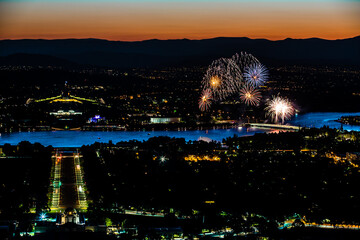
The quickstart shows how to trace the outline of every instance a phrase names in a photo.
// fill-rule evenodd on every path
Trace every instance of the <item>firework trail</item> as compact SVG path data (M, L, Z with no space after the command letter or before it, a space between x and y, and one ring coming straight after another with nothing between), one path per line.
M241 71L243 73L244 73L246 68L252 65L259 64L261 63L252 55L245 52L241 52L240 54L236 53L237 54L233 55L231 59L234 61Z
M211 105L212 97L212 91L209 89L205 89L204 91L203 89L202 95L199 100L199 108L201 111L205 111L209 109Z
M254 64L249 66L245 68L244 73L244 77L247 83L253 85L254 87L258 87L262 85L267 81L268 77L268 72L267 68L263 65L259 63L258 64Z
M261 97L259 90L255 89L254 86L247 84L246 83L240 91L239 90L240 98L245 104L250 105L259 105Z
M290 119L292 115L293 116L295 112L295 108L289 100L282 98L279 96L274 96L266 103L267 107L264 109L267 111L266 116L270 117L273 121L273 122L278 123L281 121L283 124L285 120Z
M212 93L213 100L217 101L219 100L223 100L227 97L237 92L241 87L244 83L241 71L233 60L224 58L220 58L212 62L207 71L203 79L202 83L203 89L211 89Z

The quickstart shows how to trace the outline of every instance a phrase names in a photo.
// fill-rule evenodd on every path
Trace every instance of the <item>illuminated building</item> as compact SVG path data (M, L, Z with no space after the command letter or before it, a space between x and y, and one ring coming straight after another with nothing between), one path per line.
M203 156L189 155L183 159L185 159L185 161L197 162L200 161L219 161L221 160L220 157L216 156L211 156L205 155Z
M77 129L88 121L90 117L99 112L103 108L110 108L105 103L103 99L90 99L76 96L67 92L54 97L50 97L41 99L31 99L31 98L26 101L26 104L29 108L40 109L42 113L46 113L42 119L47 121L52 128L56 130L67 129ZM97 119L95 123L96 123L101 119ZM101 120L105 120L102 117Z
M158 124L175 123L179 123L181 120L181 118L175 117L151 117L150 119L150 123L153 124Z

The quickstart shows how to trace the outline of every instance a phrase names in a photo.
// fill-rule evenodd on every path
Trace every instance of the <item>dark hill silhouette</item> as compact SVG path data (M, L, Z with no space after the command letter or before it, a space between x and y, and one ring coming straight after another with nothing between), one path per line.
M0 56L6 56L19 53L49 55L52 56L81 64L88 64L101 66L124 67L148 67L168 65L207 64L216 57L228 57L237 52L245 51L253 54L263 62L268 64L281 63L292 64L296 63L303 64L343 64L360 65L360 36L358 37L339 40L327 40L315 38L305 39L289 39L274 41L263 39L235 38L226 38L222 37L218 38L199 40L190 40L186 39L176 40L151 40L132 42L112 41L97 39L74 39L52 40L0 40Z
M5 66L3 65L22 66L53 66L70 67L74 67L78 66L78 64L59 58L53 56L37 54L31 54L15 53L17 54L12 54L8 56L4 56L0 57L0 65Z

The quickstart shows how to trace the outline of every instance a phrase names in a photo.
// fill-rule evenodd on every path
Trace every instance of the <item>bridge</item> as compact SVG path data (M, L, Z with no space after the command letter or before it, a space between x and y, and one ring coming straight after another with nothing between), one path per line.
M297 131L301 129L303 127L287 125L276 124L258 123L244 123L243 126L246 127L260 128L267 129L273 129L286 130L290 130Z

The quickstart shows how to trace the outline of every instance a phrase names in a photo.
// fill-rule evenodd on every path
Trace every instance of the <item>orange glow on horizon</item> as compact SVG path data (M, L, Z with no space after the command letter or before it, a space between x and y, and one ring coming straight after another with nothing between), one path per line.
M221 3L217 2L207 3L145 3L72 3L20 2L16 3L2 2L0 8L0 39L53 39L76 38L96 38L112 40L133 41L152 39L204 39L218 37L238 37L261 38L276 40L287 38L307 38L316 37L328 39L337 39L348 38L360 35L359 4L355 2L313 3L296 3L274 2L270 3L234 2Z

